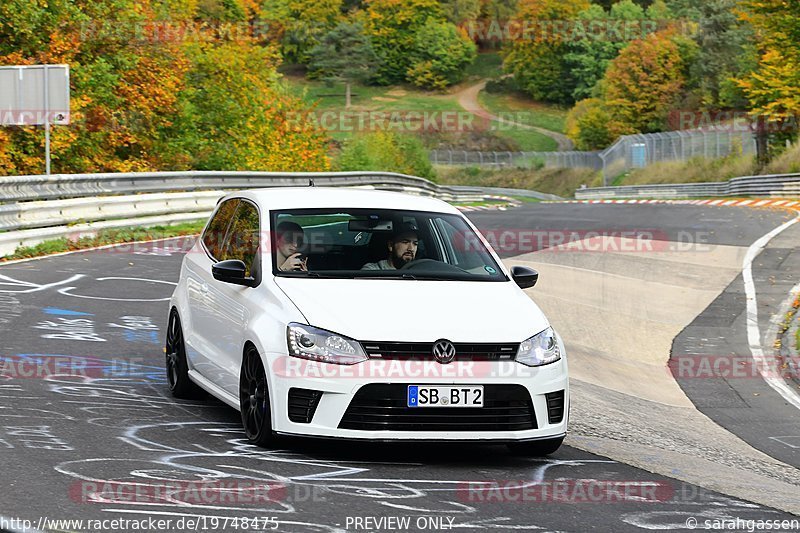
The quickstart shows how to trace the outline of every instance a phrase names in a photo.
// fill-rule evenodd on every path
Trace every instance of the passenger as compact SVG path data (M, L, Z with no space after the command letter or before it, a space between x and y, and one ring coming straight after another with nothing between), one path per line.
M361 270L388 270L399 269L416 258L419 240L418 235L418 228L413 223L407 222L397 227L387 243L388 251L388 258L381 260L376 263L368 263L363 266Z
M279 224L275 230L276 242L276 263L280 271L308 271L307 264L308 257L301 259L302 254L298 250L304 245L304 233L301 226L293 222L284 221Z

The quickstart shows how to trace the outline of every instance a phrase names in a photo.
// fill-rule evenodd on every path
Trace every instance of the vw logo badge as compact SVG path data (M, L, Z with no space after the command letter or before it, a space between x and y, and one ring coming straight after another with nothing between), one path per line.
M442 339L435 342L433 346L433 355L437 362L441 364L448 364L454 360L456 353L455 347L449 340Z

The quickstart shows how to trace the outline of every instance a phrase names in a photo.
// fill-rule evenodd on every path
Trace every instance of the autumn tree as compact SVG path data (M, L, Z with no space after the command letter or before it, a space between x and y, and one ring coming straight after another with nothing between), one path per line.
M380 65L380 61L375 52L369 39L363 32L363 26L359 23L342 22L322 38L319 44L312 49L310 53L309 71L312 78L322 79L329 83L342 82L346 84L346 108L351 108L351 85L355 82L364 82L372 78Z
M271 40L279 42L281 47L281 51L286 61L302 64L307 64L310 58L309 54L311 49L319 43L321 38L342 20L342 0L265 0L260 17L269 24L269 36Z
M611 118L621 124L625 133L643 133L660 131L665 127L668 114L680 97L685 83L685 71L687 58L682 55L678 37L674 31L664 31L649 35L641 40L635 41L621 51L620 55L610 64L603 81L603 98ZM684 39L680 44L688 49L692 46Z
M458 26L463 26L468 23L473 22L479 17L481 10L481 4L480 0L442 0L442 6L448 21Z
M577 15L576 24L582 29L589 28L599 22L608 30L597 34L587 33L584 37L571 40L565 46L564 62L574 81L571 94L572 98L577 101L592 96L595 85L604 75L610 63L631 41L656 30L656 22L645 15L645 10L631 0L623 0L613 4L608 12L594 4ZM617 33L613 28L624 28Z
M380 84L389 84L404 81L412 65L417 33L430 19L441 21L446 20L443 10L438 0L367 0L367 5L365 29L382 63L375 76L375 81Z
M739 79L739 84L745 95L758 125L758 157L761 165L767 164L773 153L787 141L797 139L797 124L800 117L800 3L777 0L742 0L740 17L754 28L759 50L757 64L752 73Z
M465 68L474 61L477 51L476 45L467 36L464 30L455 27L452 23L430 19L418 30L415 36L415 43L412 53L412 64L407 71L407 78L414 84L421 87L441 90L463 78Z
M574 84L573 75L564 58L567 52L568 34L555 28L551 21L567 21L576 19L579 13L588 9L590 5L588 0L520 0L515 18L521 27L529 31L520 30L513 41L503 49L504 59L504 69L512 74L518 86L536 100L560 103L570 103L572 98L571 89Z
M52 129L53 172L83 172L202 169L267 169L316 170L328 168L327 139L315 125L301 119L305 104L283 93L276 70L280 57L274 48L261 46L255 36L239 35L234 39L214 37L214 29L226 23L249 22L260 8L254 0L157 1L153 0L99 0L79 3L68 0L0 2L0 64L68 63L70 70L72 124ZM34 174L42 172L43 136L39 128L13 127L0 129L0 174ZM174 29L196 28L188 35Z
M324 134L312 122L303 111L300 101L286 94L277 83L278 77L275 68L281 60L275 48L257 47L245 42L231 42L219 45L197 44L191 50L192 68L189 78L192 89L187 93L186 112L180 129L184 131L184 151L193 154L193 168L208 170L223 169L285 171L290 170L323 170L328 168Z
M750 44L753 40L752 28L738 17L735 10L739 0L707 0L699 6L700 15L698 23L698 31L695 39L699 47L697 60L691 65L691 78L696 81L700 105L707 109L730 108L740 108L745 105L743 91L733 80L752 67L748 64L755 58L755 51Z
M589 98L578 102L568 113L565 128L566 133L575 143L577 150L599 150L608 147L617 137L622 130L618 123L613 122L610 114L603 101L597 98Z
M346 143L338 160L338 169L344 171L389 171L407 174L431 179L435 179L436 175L428 155L419 137L387 131L376 131L370 133L357 136Z

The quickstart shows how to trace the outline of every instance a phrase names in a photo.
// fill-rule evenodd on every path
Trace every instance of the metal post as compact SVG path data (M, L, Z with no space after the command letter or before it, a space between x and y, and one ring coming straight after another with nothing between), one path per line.
M46 175L50 175L51 171L50 148L50 131L49 108L49 86L48 67L44 65L44 88L45 126L45 159Z
M51 175L51 168L50 145L50 125L49 118L45 118L45 159L46 175Z

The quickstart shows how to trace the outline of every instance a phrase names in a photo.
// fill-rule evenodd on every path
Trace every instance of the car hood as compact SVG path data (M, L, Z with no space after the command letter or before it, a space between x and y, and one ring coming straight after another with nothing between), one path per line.
M349 279L340 280L276 277L275 282L293 302L311 325L332 331L362 341L409 342L432 342L443 338L456 342L520 342L549 327L548 321L535 303L512 282L485 282Z

